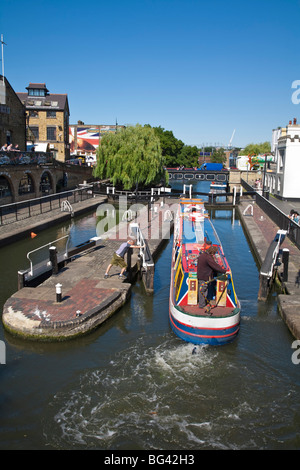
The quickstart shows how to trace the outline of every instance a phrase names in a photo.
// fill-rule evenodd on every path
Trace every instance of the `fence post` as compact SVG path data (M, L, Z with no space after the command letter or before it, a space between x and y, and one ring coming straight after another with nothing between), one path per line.
M237 205L236 204L236 186L234 186L233 189L233 206Z

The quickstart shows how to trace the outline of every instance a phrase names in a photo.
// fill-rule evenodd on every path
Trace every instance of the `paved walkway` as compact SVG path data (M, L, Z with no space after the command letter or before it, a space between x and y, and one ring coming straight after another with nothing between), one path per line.
M300 200L296 202L294 202L284 201L271 196L270 194L269 201L270 202L278 208L286 215L288 216L290 212L292 209L296 211L300 214Z
M300 264L300 250L286 237L281 247L289 250L288 282L282 282L283 287L288 295L283 294L278 296L278 307L281 315L295 339L300 339L300 288L299 284ZM244 210L249 205L249 200L245 200L240 203L239 208L243 222L249 237L249 239L261 267L269 247L278 230L282 228L277 226L254 202L253 207L253 216L249 215L242 215ZM288 216L291 208L299 207L300 206L285 202L276 200L276 204L278 208ZM278 269L279 277L284 270L282 264Z

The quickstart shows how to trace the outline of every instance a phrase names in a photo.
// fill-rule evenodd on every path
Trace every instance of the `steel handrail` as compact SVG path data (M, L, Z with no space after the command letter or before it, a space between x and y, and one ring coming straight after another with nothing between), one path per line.
M67 235L60 238L46 244L38 248L27 253L27 256L26 256L30 263L30 270L29 275L32 276L33 276L33 263L29 256L30 255L33 253L38 251L48 246L50 246L61 240L65 238L69 238L69 235ZM68 242L66 245L66 250L64 256L66 259L68 256L68 251L67 246L68 248Z

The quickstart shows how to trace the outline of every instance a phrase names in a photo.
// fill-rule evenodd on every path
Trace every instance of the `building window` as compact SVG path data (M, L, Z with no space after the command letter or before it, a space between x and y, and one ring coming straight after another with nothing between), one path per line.
M47 127L47 140L50 141L48 140L52 141L56 141L56 127Z
M46 172L44 173L43 173L41 178L40 185L40 191L43 193L49 193L49 192L51 189L51 182L50 175Z
M11 189L10 185L8 181L4 176L0 176L0 198L8 197L12 195Z
M56 111L54 111L50 110L52 111L47 111L47 118L56 118Z
M284 148L283 150L279 150L279 171L282 172L284 167L285 152Z
M31 131L34 136L35 140L39 140L39 127L34 126L30 126L30 129Z
M28 91L28 95L31 96L45 96L45 90L43 89L29 89Z
M30 110L32 111L29 111L29 116L33 118L37 118L38 116L38 112L34 110Z
M31 193L35 192L34 191L34 186L33 181L30 175L29 174L25 174L20 181L19 186L18 194L21 195Z

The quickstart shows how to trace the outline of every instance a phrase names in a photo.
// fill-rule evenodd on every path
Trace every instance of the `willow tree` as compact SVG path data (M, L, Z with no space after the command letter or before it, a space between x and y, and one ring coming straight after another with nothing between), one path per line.
M113 134L108 134L103 137L97 151L97 164L94 171L94 176L102 179L109 178L114 186L118 185L122 185L124 189L131 189L137 185L141 186L145 186L159 182L164 175L164 161L161 150L160 141L151 127L143 127L137 124L136 126L130 126Z

